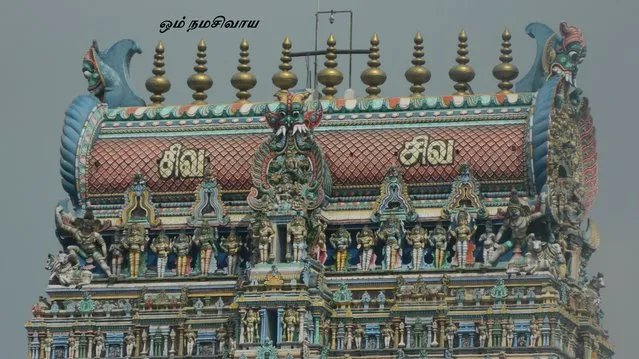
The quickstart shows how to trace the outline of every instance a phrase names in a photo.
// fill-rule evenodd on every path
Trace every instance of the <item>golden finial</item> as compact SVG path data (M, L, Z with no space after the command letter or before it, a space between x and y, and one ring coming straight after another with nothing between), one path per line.
M238 101L236 102L246 103L251 95L248 91L256 85L257 81L255 76L248 71L252 68L248 65L250 61L248 56L249 54L248 50L249 46L247 40L243 39L240 45L240 56L239 61L240 65L237 68L238 72L233 75L231 79L231 84L235 89L239 90L236 94Z
M340 70L337 69L337 63L335 60L337 56L335 47L336 41L332 33L327 40L327 46L326 60L323 64L327 67L318 73L318 81L325 86L322 91L326 100L334 99L334 96L337 92L336 86L340 84L343 80L343 76Z
M206 91L212 87L213 81L211 77L206 74L207 68L205 65L207 63L206 54L207 47L204 40L200 40L197 47L198 49L196 61L196 65L194 69L196 73L191 75L187 80L188 87L195 92L192 96L194 100L193 104L197 105L206 104L205 100L207 97Z
M425 62L423 48L423 39L422 34L418 32L414 39L414 44L413 60L410 62L414 65L405 72L405 76L408 81L413 84L410 89L412 93L411 97L422 97L422 94L425 90L423 85L429 81L431 77L431 73L429 69L423 66Z
M459 43L457 53L459 55L456 59L457 65L453 66L449 71L449 76L455 83L454 87L456 91L455 95L468 95L469 93L470 87L468 83L474 79L475 73L473 69L468 64L470 60L467 56L468 52L467 35L463 29L458 36Z
M511 36L510 31L506 28L502 34L501 54L499 58L501 62L493 68L493 76L501 81L498 85L501 91L497 92L501 94L506 94L510 93L513 86L512 80L513 80L518 76L519 72L518 68L513 64L511 63L513 59L511 55L512 51L510 42Z
M375 33L372 37L370 43L371 44L369 56L369 60L366 64L370 67L363 71L360 77L363 83L367 85L366 91L369 98L376 97L382 90L378 87L386 81L386 73L378 67L380 66L378 47L379 43L378 35Z
M292 88L297 84L298 80L296 74L290 70L292 69L292 65L290 63L292 59L290 55L292 46L291 39L287 36L284 40L282 44L283 50L282 49L281 63L279 66L280 71L272 76L272 83L282 91L286 91Z
M150 98L153 103L153 106L157 106L161 105L165 98L162 94L168 92L171 86L170 82L167 77L164 76L165 72L164 67L165 66L164 59L164 46L162 41L159 41L155 49L154 62L153 61L154 67L152 71L154 75L146 81L145 85L148 91L154 94Z

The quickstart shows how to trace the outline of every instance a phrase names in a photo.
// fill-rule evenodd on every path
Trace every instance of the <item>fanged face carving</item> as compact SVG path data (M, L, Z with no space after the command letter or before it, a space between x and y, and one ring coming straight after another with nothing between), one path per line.
M576 88L576 78L578 70L578 66L582 63L586 55L586 44L580 30L576 27L567 25L567 23L563 22L560 25L560 30L562 37L561 43L556 50L556 55L551 65L551 69L553 73L557 74L561 77L569 84Z

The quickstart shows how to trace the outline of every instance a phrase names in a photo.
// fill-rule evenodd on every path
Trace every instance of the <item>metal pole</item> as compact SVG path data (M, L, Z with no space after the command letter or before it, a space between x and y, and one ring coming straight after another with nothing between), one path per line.
M349 55L349 88L352 88L352 53L353 47L352 49L353 43L353 12L349 10L350 16L350 42L349 49L351 52Z
M318 34L319 14L321 12L317 11L315 15L316 19L315 36L315 52L317 52L318 48ZM314 64L313 83L313 89L317 89L317 55L315 55L314 58Z

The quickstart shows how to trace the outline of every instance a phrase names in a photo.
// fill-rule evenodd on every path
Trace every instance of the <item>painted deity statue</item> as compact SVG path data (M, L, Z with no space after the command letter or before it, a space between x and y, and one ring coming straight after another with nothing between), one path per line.
M506 334L505 339L506 343L506 347L511 347L513 346L514 338L514 333L515 327L514 322L512 318L510 318L508 322L505 326L505 332Z
M424 255L424 249L428 243L427 240L428 233L426 229L421 227L422 226L418 224L407 234L406 239L409 245L413 245L412 254L412 266L413 270L418 270L422 267Z
M69 222L64 220L62 216L63 208L59 205L56 209L56 224L61 230L70 234L77 245L71 245L66 248L74 252L79 256L87 260L87 262L94 261L100 266L107 276L112 277L112 273L106 261L107 255L107 248L106 243L98 231L101 226L101 222L95 219L91 210L87 209L84 214L83 218L77 218Z
M292 256L293 262L301 262L306 256L306 240L308 233L305 221L303 217L299 216L294 217L288 227L287 234L287 243L292 242Z
M255 343L259 338L259 321L260 323L259 315L255 310L249 309L246 313L241 323L244 325L244 332L245 338L247 343Z
M471 244L471 239L475 231L475 230L470 227L469 220L470 215L464 210L458 212L456 220L456 228L450 231L451 236L456 239L455 247L456 261L458 268L465 268L467 264L472 264L473 260L472 251L470 256L468 256L469 245Z
M97 358L101 358L103 353L105 341L104 335L101 330L102 329L98 329L93 339L93 345L95 349L95 357Z
M53 338L51 332L47 329L45 337L43 341L44 353L44 359L51 359L51 351L53 343Z
M223 251L227 254L227 274L235 274L237 263L238 254L241 246L240 240L235 231L235 229L232 229L228 236L222 239L220 246Z
M316 218L314 243L312 248L311 253L312 258L322 264L326 262L327 257L326 238L326 234L325 232L328 226L326 222L320 218Z
M79 343L75 333L74 332L70 332L68 338L68 358L70 359L74 359L78 357L78 355Z
M383 338L384 348L391 348L391 340L393 336L393 330L390 324L388 323L387 323L383 325L381 332L381 334Z
M258 243L259 255L259 263L267 263L270 261L274 260L274 254L272 253L273 245L275 238L275 232L272 227L272 223L268 218L263 218L260 222L259 228L255 234L257 235L256 239Z
M401 222L393 218L389 218L381 229L377 233L377 238L384 243L384 251L385 255L384 260L384 269L395 269L401 267L402 263L401 259L402 231L399 227L401 226Z
M375 268L375 256L373 250L376 243L376 239L374 233L368 226L364 226L364 228L356 235L357 247L359 249L361 249L360 258L360 262L359 266L361 270L371 270Z
M124 248L128 250L129 256L130 278L137 278L140 265L140 257L142 252L144 252L148 237L148 233L145 229L144 224L140 223L131 224L126 227L123 243Z
M125 250L122 241L121 236L119 231L116 231L113 241L109 247L109 251L111 254L111 270L114 276L120 276L124 260L124 254Z
M530 346L532 347L536 347L540 346L539 343L541 336L540 328L538 322L534 316L533 317L530 322Z
M346 266L347 258L347 250L351 243L351 237L349 232L345 228L341 227L338 231L332 234L329 240L330 242L336 250L335 259L336 257L336 271L344 271Z
M487 325L484 319L482 317L482 319L478 326L477 327L476 332L478 333L479 339L479 346L482 347L487 347L488 335L489 333Z
M546 211L545 202L546 196L543 192L540 198L541 204L541 210L532 214L528 214L530 208L520 200L515 190L513 190L511 196L510 203L507 210L504 222L496 236L495 241L499 243L506 230L510 230L510 239L499 247L490 262L494 264L503 253L512 248L514 254L511 261L518 261L521 257L521 247L527 238L527 230L532 222L544 216Z
M483 265L490 265L490 259L494 257L494 253L500 245L496 241L496 236L493 230L492 221L488 220L485 225L485 232L479 238L479 242L483 244L482 254L483 256Z
M168 256L172 250L172 246L169 237L165 233L163 229L156 238L151 242L150 248L157 256L157 275L159 278L163 278L165 273L167 262Z
M217 265L215 258L217 251L216 243L218 239L218 232L216 227L210 227L205 220L203 225L195 230L193 238L193 244L200 247L200 272L202 275L206 275L210 272L215 272ZM211 261L213 257L213 264L211 267Z
M184 276L188 275L189 271L189 252L191 248L192 244L192 238L186 234L184 230L182 230L177 237L173 239L172 247L177 256L176 276Z
M56 255L48 254L46 269L51 271L50 280L56 278L61 285L68 286L75 285L76 288L79 288L90 283L92 279L92 271L80 269L77 256L75 252L69 250L69 253L60 252Z
M188 325L188 326L184 334L184 336L186 344L186 356L192 357L195 346L197 336L195 332L193 331L192 326L193 325Z
M364 327L360 324L358 324L355 329L354 336L355 347L357 350L362 349L362 340L364 336L365 332L364 331Z
M442 225L438 224L431 233L429 240L430 245L434 248L434 264L435 268L440 268L444 266L446 259L446 250L448 242L448 233Z
M135 335L133 334L133 330L130 328L124 338L125 347L125 351L126 355L128 358L132 357L134 353L133 352L135 345Z
M454 339L456 334L458 330L457 326L451 321L453 320L449 320L449 322L445 329L446 338L447 342L447 348L452 349L454 345Z
M294 338L295 330L299 322L298 313L292 308L288 308L283 315L282 319L283 329L285 335L285 341L289 342L293 342Z

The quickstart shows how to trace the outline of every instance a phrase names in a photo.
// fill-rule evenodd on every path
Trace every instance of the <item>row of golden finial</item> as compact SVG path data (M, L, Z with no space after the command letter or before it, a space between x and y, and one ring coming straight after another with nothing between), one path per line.
M449 71L449 77L454 83L455 95L469 95L472 91L469 83L475 78L475 72L469 64L468 36L463 29L458 36L458 46L456 64ZM431 78L431 71L425 66L423 36L418 32L414 38L414 47L412 65L405 73L405 77L412 85L410 89L412 97L422 97L425 90L424 86ZM332 33L326 42L327 46L324 65L326 67L317 74L318 82L325 86L322 90L324 99L333 99L337 91L336 87L343 81L343 74L337 67L336 41ZM381 68L378 34L374 34L371 38L368 65L359 78L367 86L365 90L369 98L378 97L381 92L380 86L386 81L386 74ZM237 91L237 102L246 103L251 96L250 90L256 86L258 79L250 72L249 47L247 40L243 39L240 44L238 72L233 75L230 82ZM194 69L195 73L188 78L187 84L194 92L192 96L194 100L193 104L204 104L207 97L206 91L212 87L214 80L207 74L206 43L201 39L197 47L198 51ZM500 95L510 93L513 86L512 81L518 76L519 70L512 62L510 36L509 30L505 29L502 36L500 63L493 70L493 76L499 80ZM154 105L161 105L165 99L163 95L171 88L170 81L165 77L164 46L161 40L155 48L153 76L146 81L146 88L153 94L150 98ZM291 57L292 41L286 36L282 44L282 54L279 67L280 71L273 75L272 83L283 92L294 87L298 81L296 74L292 72Z

